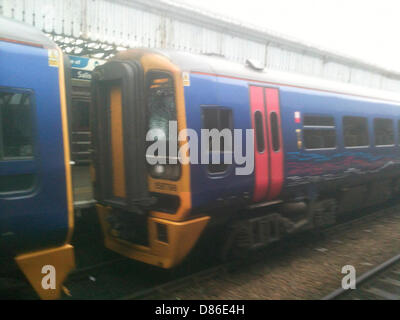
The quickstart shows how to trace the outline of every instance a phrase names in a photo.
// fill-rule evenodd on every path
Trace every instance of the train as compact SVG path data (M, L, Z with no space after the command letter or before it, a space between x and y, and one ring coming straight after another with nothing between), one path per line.
M333 225L340 215L382 203L397 196L400 190L400 94L265 69L255 61L249 60L243 65L214 55L195 54L163 49L132 49L121 52L105 63L99 62L92 75L90 96L87 82L83 85L71 81L69 58L53 42L35 28L0 17L0 206L0 263L18 267L41 298L52 299L61 297L64 281L75 266L74 248L71 244L74 230L74 193L79 203L79 210L94 203L103 234L105 247L125 257L166 269L177 267L205 240L223 258L266 246L296 232ZM94 202L85 182L76 184L83 194L74 189L74 180L84 175L79 169L72 177L71 156L75 162L90 163ZM52 269L56 271L55 286L47 282ZM82 100L91 113L79 109ZM75 94L76 106L71 108L71 94ZM75 118L80 119L77 127L72 123ZM84 137L78 136L73 132L84 132ZM2 267L0 275L9 271Z
M73 232L74 216L70 163L70 150L68 124L68 103L69 63L67 58L57 46L44 34L29 26L6 18L0 18L0 208L0 248L1 276L8 275L16 268L22 271L41 299L54 299L61 296L62 285L68 274L75 266L74 247L70 244Z
M169 50L134 49L120 53L103 65L96 68L93 75L91 128L93 139L92 152L96 206L103 230L105 246L123 256L166 269L179 265L203 239L209 237L211 247L221 246L221 258L265 246L295 232L328 226L334 223L340 215L384 202L398 195L400 188L400 95L387 92L298 75L266 70L255 61L249 60L243 65L217 56L186 53ZM229 136L219 136L220 143L211 147L189 144L195 140L208 140L210 136L202 136L202 130L225 132ZM162 140L167 144L167 152L148 154L154 142ZM187 151L178 155L191 161L177 161L176 146ZM192 154L203 154L205 161L192 161ZM244 152L250 160L249 166L239 158ZM234 161L220 161L227 155L235 154ZM161 136L149 138L148 133L155 129ZM231 141L238 130L242 133L236 143ZM251 140L242 132L252 132ZM157 157L157 162L149 161L149 156Z

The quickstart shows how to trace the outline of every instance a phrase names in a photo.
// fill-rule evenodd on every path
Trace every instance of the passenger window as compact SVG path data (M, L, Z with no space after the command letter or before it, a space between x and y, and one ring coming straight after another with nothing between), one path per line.
M16 175L0 176L0 194L3 193L9 193L20 192L28 190L32 188L35 182L35 175L33 174L19 174L21 175Z
M360 117L345 116L343 119L343 129L344 143L345 147L362 147L369 146L368 126L367 119L368 118Z
M334 118L330 116L325 116L305 115L303 119L303 135L304 145L306 149L331 149L336 148L336 128Z
M27 93L8 92L0 91L0 161L19 159L33 158L33 143L32 120L32 116L31 95Z
M27 93L7 91L0 89L0 163L6 161L32 160L34 155L33 144L33 114L31 93ZM26 173L22 174L14 173L6 173L0 176L0 193L11 193L25 191L31 189L35 182L35 174Z
M207 129L209 130L216 129L220 132L225 129L228 129L231 133L231 137L233 137L233 119L232 110L224 108L218 107L204 107L202 111L203 129ZM225 139L221 134L220 141L220 148L213 147L212 139L210 136L209 147L209 151L212 152L222 153L226 150L228 152L232 152L232 148L229 148L229 146L233 146L233 140L225 146ZM226 171L228 166L227 164L211 164L211 162L208 166L208 171L212 174L222 173ZM223 157L221 157L221 162L223 162Z
M303 125L306 127L315 127L313 126L320 127L333 127L335 126L335 122L333 117L331 116L324 116L308 115L304 115L303 121Z
M394 145L394 135L393 120L389 119L376 118L375 120L374 118L374 127L375 145L378 146L387 146Z

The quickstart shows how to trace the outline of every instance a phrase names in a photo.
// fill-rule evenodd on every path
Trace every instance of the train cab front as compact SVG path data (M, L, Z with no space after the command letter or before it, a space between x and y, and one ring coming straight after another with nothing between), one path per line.
M161 53L145 50L129 50L118 55L113 59L95 70L92 87L93 100L92 111L93 160L94 172L93 180L98 212L104 234L106 247L127 257L164 268L171 268L179 264L187 255L195 245L210 219L208 216L191 216L190 165L185 161L179 161L177 151L186 143L185 139L178 139L178 133L186 130L186 120L182 71Z

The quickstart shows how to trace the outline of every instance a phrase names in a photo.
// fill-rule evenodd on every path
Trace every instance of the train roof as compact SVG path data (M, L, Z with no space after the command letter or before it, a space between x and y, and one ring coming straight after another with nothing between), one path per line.
M184 72L194 72L243 79L250 81L304 88L322 91L349 95L361 97L369 99L389 101L400 105L400 93L380 90L360 86L348 83L343 83L326 79L279 71L268 69L262 69L258 70L248 64L241 64L230 61L223 57L197 54L164 49L160 50L138 49L134 49L127 52L123 52L115 57L128 58L132 58L140 56L146 53L157 53L163 55L180 68Z
M56 48L56 44L49 39L46 35L39 30L33 27L23 23L3 17L0 17L0 40L3 39L13 40L42 46L46 48Z
M255 81L305 88L357 96L374 99L391 101L400 104L400 91L399 93L368 88L348 83L343 83L326 79L279 71L268 69L262 69L258 70L249 63L243 64L232 62L223 57L203 55L199 55L181 52L167 51L163 51L162 53L181 68L182 71L195 72L250 80Z

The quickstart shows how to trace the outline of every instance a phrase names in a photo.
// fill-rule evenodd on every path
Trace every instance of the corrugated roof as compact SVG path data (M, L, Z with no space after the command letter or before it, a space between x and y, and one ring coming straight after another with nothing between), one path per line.
M268 30L246 24L218 15L189 7L171 0L89 0L70 0L66 1L52 0L0 0L0 13L11 18L29 23L39 29L60 39L64 47L73 46L81 42L86 45L110 44L111 49L118 47L130 47L167 48L196 53L215 53L242 64L248 59L257 60L269 69L285 71L327 79L391 91L400 92L400 73L323 48Z
M254 25L203 9L195 8L178 0L152 0L151 2L144 0L136 0L132 1L122 0L116 0L126 3L134 4L136 2L144 5L151 6L168 13L172 10L176 14L180 13L181 19L183 15L193 23L197 21L204 24L204 18L211 20L220 27L225 27L227 33L231 33L235 34L239 33L243 36L244 34L248 38L265 43L267 41L275 41L301 52L307 51L319 55L326 56L332 59L366 69L392 75L400 76L400 72L395 71L364 60L360 58L347 55L328 48L293 37L271 30ZM208 27L213 27L213 24L207 24ZM165 6L170 6L169 10L167 11Z

